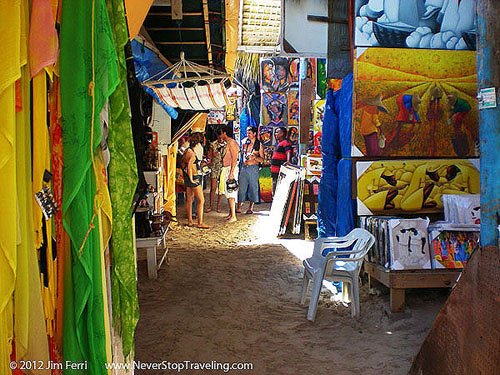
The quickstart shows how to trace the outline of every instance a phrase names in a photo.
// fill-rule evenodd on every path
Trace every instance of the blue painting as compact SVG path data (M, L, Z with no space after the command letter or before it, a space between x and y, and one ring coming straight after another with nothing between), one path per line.
M374 46L396 48L412 48L462 50L476 50L476 30L477 26L476 11L476 0L355 0L355 46Z

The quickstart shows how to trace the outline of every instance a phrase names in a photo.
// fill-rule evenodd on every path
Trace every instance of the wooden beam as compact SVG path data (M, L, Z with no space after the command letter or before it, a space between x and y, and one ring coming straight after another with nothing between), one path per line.
M169 41L166 41L162 42L156 42L156 44L161 45L204 45L206 44L205 41L195 41L185 42Z
M171 0L171 12L172 20L182 20L183 16L182 9L182 0Z
M195 27L189 28L188 27L186 28L164 27L151 27L147 29L150 31L193 31L202 31L205 29L203 28L199 28Z
M213 64L212 50L211 43L211 35L210 28L209 15L208 4L208 0L203 0L204 25L205 26L206 42L207 52L209 65Z
M340 24L344 24L348 25L348 20L335 17L321 16L312 15L308 15L307 17L308 21L318 22L329 23Z

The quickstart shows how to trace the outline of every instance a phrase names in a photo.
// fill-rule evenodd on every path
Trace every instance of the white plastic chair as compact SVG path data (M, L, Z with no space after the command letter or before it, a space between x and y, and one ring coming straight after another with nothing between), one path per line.
M343 237L337 237L319 238L315 240L313 256L303 261L304 267L304 272L301 299L301 305L305 303L306 295L312 279L313 285L307 316L308 321L314 321L323 280L348 282L350 286L349 293L351 301L351 311L353 317L359 315L360 311L359 302L359 284L358 279L363 259L374 243L375 239L371 233L364 229L356 228L347 235ZM338 249L349 247L353 245L352 251L338 251Z

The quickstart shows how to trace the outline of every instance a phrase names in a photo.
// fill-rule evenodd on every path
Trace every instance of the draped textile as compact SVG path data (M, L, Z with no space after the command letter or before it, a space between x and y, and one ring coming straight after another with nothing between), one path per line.
M63 359L75 362L88 361L88 372L94 374L104 374L107 355L105 326L107 317L103 287L103 253L98 217L101 213L101 208L97 194L98 185L96 179L94 158L101 140L99 116L105 102L118 84L116 58L108 16L104 0L96 0L89 2L83 2L76 0L65 0L62 11L60 41L61 45L60 60L61 89L63 124L64 185L63 200L63 223L71 242L70 260L65 258ZM66 374L78 373L68 369Z
M107 0L107 6L113 31L115 48L118 59L119 77L120 81L116 90L109 99L109 127L108 144L111 156L109 168L109 183L114 216L113 227L113 235L111 243L112 272L111 277L113 309L113 324L122 341L123 353L126 358L133 351L134 335L139 316L136 275L135 243L132 222L131 209L138 180L132 132L130 111L128 99L127 80L127 71L125 59L124 48L128 40L123 1L117 0Z
M58 48L58 36L55 27L55 17L52 7L51 0L32 0L31 15L29 38L29 52L31 75L33 77L39 73L44 67L51 66L55 64L57 60Z
M349 157L351 141L352 101L353 78L351 74L344 78L341 89L334 92L330 89L326 95L325 113L323 122L322 139L322 149L323 165L318 200L318 233L319 237L342 236L350 232L354 227L354 201L351 194L352 178L352 161ZM348 157L341 160L343 155Z
M231 73L231 75L234 71L237 53L238 41L238 35L239 31L238 27L239 17L240 4L240 0L225 0L225 35L226 49L225 62L226 72Z
M32 189L32 179L31 159L30 106L29 73L26 65L22 70L22 77L20 81L21 96L23 104L16 116L16 154L18 209L19 234L20 241L17 246L17 265L16 282L14 294L14 307L15 323L14 328L16 355L16 360L39 361L46 363L49 359L49 353L41 292L42 288L40 283L38 258L34 241L33 218L33 207L31 203ZM50 370L40 369L36 374L50 375Z
M57 263L57 274L56 278L57 282L57 292L55 312L54 343L58 352L60 352L62 345L62 338L63 296L64 280L63 276L65 256L68 251L68 245L62 222L62 200L63 186L62 182L63 174L63 153L61 117L60 92L60 80L56 76L50 86L49 95L50 129L51 156L52 172L52 188L55 200L59 209L56 212L54 218L54 226L56 243Z
M10 374L11 370L8 365L11 351L11 342L13 334L13 322L12 318L13 308L12 300L15 282L17 235L17 224L15 219L17 214L16 174L15 155L15 81L20 78L21 56L21 5L19 0L0 0L0 14L2 14L2 22L0 22L0 35L2 35L2 69L0 69L0 111L2 118L0 125L0 175L2 179L0 186L0 205L2 212L0 219L0 272L2 279L0 286L0 374Z
M159 87L150 87L160 100L168 106L173 107L190 110L205 110L221 108L230 104L224 85L221 83L212 83L214 84L200 85L190 88L176 87L170 88L165 86Z
M176 169L178 142L175 142L168 146L167 157L167 168L165 176L166 181L165 185L166 187L166 191L164 195L165 200L164 209L165 211L170 213L172 217L176 217L176 196L175 189L176 173Z

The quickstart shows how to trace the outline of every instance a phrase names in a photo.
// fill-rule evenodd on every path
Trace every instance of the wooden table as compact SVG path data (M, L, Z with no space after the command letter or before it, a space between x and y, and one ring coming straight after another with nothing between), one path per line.
M166 257L168 250L166 239L166 235L168 231L168 225L162 236L157 237L139 238L136 239L136 249L146 249L147 253L147 261L148 275L149 279L157 279L157 272L160 268ZM160 248L163 250L163 254L159 262L157 260L157 249Z
M410 270L390 270L373 263L364 261L364 270L369 274L369 280L373 278L390 288L390 308L392 313L403 312L405 309L405 289L412 288L450 288L455 284L462 270L463 269L432 269Z

